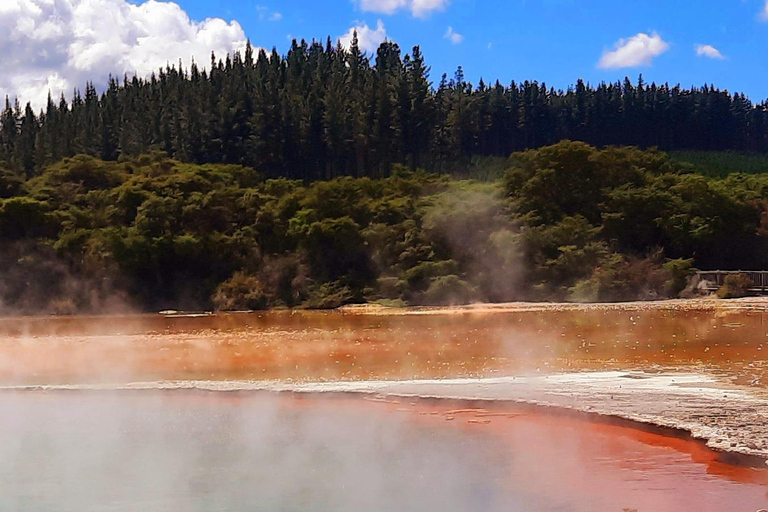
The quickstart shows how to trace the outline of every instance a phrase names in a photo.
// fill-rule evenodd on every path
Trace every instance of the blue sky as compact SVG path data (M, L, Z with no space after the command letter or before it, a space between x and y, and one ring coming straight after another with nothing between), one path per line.
M679 83L685 86L712 83L729 90L746 92L754 101L768 98L765 62L768 45L768 23L761 18L767 4L758 0L732 0L728 2L705 0L692 2L649 0L641 3L599 0L450 0L444 7L417 18L405 7L391 14L369 9L377 3L371 0L366 11L360 3L349 0L305 1L177 0L193 19L212 17L237 20L255 45L268 48L276 46L281 53L288 49L288 36L311 39L342 36L351 26L366 24L373 29L381 19L389 38L405 49L419 44L432 68L432 77L435 82L444 71L451 76L458 65L463 65L467 78L476 83L480 77L501 81L537 79L561 89L581 78L593 82L618 80L627 75L636 78L641 72L647 81ZM604 52L614 49L618 40L630 38L640 33L657 34L669 47L649 64L605 69L596 66ZM712 45L726 58L720 59L696 55L695 45ZM464 37L460 42L453 42L445 37L449 27Z
M370 48L386 36L407 51L419 44L432 68L432 81L438 82L442 73L452 76L458 65L463 66L466 78L476 84L481 76L487 81L536 80L564 89L580 78L593 83L638 77L641 72L646 80L688 86L714 83L718 87L747 93L755 103L768 99L765 59L768 48L768 0L689 1L647 0L641 3L603 0L301 0L107 0L0 0L0 94L31 101L37 108L44 106L49 90L53 96L68 95L90 81L102 90L109 76L146 75L169 63L197 61L207 65L211 50L220 55L243 47L247 38L256 46L287 52L291 37L307 39L348 36L356 26Z

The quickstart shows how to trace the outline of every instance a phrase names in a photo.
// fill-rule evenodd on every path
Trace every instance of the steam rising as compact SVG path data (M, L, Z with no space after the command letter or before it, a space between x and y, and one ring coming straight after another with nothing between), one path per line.
M72 271L71 266L57 256L53 250L43 244L27 241L11 242L5 241L0 249L0 315L25 315L91 313L126 314L134 311L126 294L117 289L111 279L104 275L86 275Z
M427 212L424 218L425 229L445 253L463 264L468 270L466 277L469 282L478 284L474 294L483 301L502 302L519 299L523 273L522 253L518 232L518 227L505 210L507 206L499 196L499 192L493 185L481 184L451 190L440 195L435 203ZM465 302L449 293L441 297L433 297L435 303L454 304Z
M0 510L47 511L313 511L576 511L620 510L624 506L659 512L687 510L689 496L707 506L695 510L726 511L737 495L754 510L765 502L763 484L734 485L686 452L663 448L651 458L621 436L597 436L585 422L578 429L544 428L537 424L507 423L492 436L492 424L418 413L406 403L402 409L371 409L343 400L302 401L289 396L228 393L163 392L148 385L141 391L108 392L60 391L47 393L0 390ZM141 317L1 321L0 382L131 382L148 378L220 378L228 363L241 372L249 360L260 379L351 379L367 375L400 379L434 371L439 376L493 372L590 356L669 354L683 341L690 358L694 344L718 346L719 336L733 336L723 328L739 318L744 345L732 348L739 354L761 355L764 341L763 315L729 313L725 320L708 313L670 317L669 312L574 309L572 313L494 315L489 307L475 315L432 315L427 312L396 316L272 313L263 315L200 317ZM610 390L610 414L618 404L653 403L668 418L670 408L661 401L620 399L632 384L647 389L649 380L633 381L617 377L624 391ZM429 387L423 382L380 385L411 387L414 396L430 395ZM583 497L596 488L596 481L614 494ZM484 379L477 388L492 393L492 382ZM573 395L579 375L566 378ZM674 386L675 393L694 393L693 388ZM206 381L224 389L234 381ZM597 388L588 384L583 392L594 398ZM674 398L695 408L697 400ZM729 404L735 401L735 391L727 390ZM33 361L42 374L29 374ZM556 377L539 378L551 386ZM738 421L739 428L759 421ZM730 346L720 349L731 360ZM447 238L461 244L461 236ZM518 375L508 382L525 381Z
M351 399L302 399L289 395L145 391L116 394L109 392L0 393L0 437L0 509L29 512L227 511L232 512L309 510L323 512L467 511L490 512L608 512L631 508L661 512L730 510L734 502L751 511L764 504L766 480L757 473L750 475L731 467L724 471L700 445L662 440L661 436L580 421L517 413L495 413L481 409L451 409L445 406L403 402L380 404Z
M344 512L428 510L455 512L470 510L509 511L512 504L498 488L496 480L504 475L504 466L483 440L470 435L462 438L431 433L394 415L367 414L341 407L315 409L276 399L241 400L238 396L212 401L198 395L79 395L4 395L0 398L5 412L0 423L0 489L5 510L81 512L86 511L256 511L305 510Z

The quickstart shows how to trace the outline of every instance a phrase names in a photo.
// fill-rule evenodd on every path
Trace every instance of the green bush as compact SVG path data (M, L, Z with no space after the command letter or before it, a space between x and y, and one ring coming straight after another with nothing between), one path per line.
M580 302L613 302L633 300L653 300L669 298L669 290L670 272L660 263L658 255L642 258L625 257L619 254L613 254L603 260L588 279L581 280L569 289L569 300Z
M144 310L175 309L258 309L283 306L329 308L366 300L402 304L456 304L474 301L547 300L604 301L677 297L695 265L704 268L768 268L768 173L709 178L672 162L663 153L623 147L595 148L582 143L565 142L515 155L510 159L479 159L470 165L471 176L490 179L509 166L502 181L477 183L395 166L390 177L303 182L284 178L264 180L258 171L237 165L181 163L160 152L108 161L80 155L51 164L30 180L11 164L0 164L0 262L10 270L0 288L0 301L8 312L95 312L116 295ZM733 280L721 291L724 296L743 295L748 287ZM467 162L448 163L466 169Z
M398 300L402 298L407 289L407 283L396 277L382 277L377 280L374 293L376 295L376 299L381 299Z
M261 310L267 308L267 299L261 283L258 278L239 272L218 286L212 298L212 301L218 311L225 311Z
M720 299L739 298L749 295L749 289L753 286L751 281L745 274L730 274L725 277L724 281L724 285L717 290L716 294Z
M301 306L311 309L334 309L355 301L356 297L350 287L337 282L326 283L310 288L308 297Z
M413 291L419 291L424 290L429 286L431 279L442 276L450 275L458 272L458 266L457 261L449 260L443 261L428 261L422 262L403 273L403 278L407 283L409 288Z
M688 279L696 272L693 268L693 259L677 259L666 262L663 266L664 270L668 273L669 277L665 284L667 294L671 297L678 297L688 284Z
M601 289L600 284L596 279L591 278L579 281L572 287L569 290L569 301L579 303L593 303L599 301Z
M455 275L447 275L434 278L431 282L421 301L424 305L459 305L471 303L477 299L477 289L470 284Z
M28 239L50 235L55 228L53 219L49 213L51 207L48 203L39 201L29 197L17 196L0 201L0 237L12 240Z

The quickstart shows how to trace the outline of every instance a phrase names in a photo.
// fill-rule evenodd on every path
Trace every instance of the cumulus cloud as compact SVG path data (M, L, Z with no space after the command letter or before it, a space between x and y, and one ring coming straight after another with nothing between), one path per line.
M708 58L721 60L725 59L724 55L716 48L712 45L708 45L696 44L695 47L696 54L699 56L708 57Z
M358 4L361 10L368 12L373 12L390 15L402 10L410 11L413 16L421 18L427 18L431 13L444 10L449 2L449 0L358 0Z
M382 43L387 40L386 30L383 22L379 19L375 29L370 28L367 23L359 24L350 28L348 32L340 37L341 44L346 48L350 46L353 38L354 32L357 31L358 41L358 45L361 50L367 52L375 52Z
M660 35L654 32L650 35L645 33L640 33L627 39L621 39L615 45L614 50L610 51L605 51L598 63L598 67L604 69L611 69L643 66L647 66L651 65L654 58L666 52L669 48L669 44L662 39Z
M86 81L93 81L97 86L105 84L109 75L121 76L125 73L145 76L169 63L175 64L180 59L188 64L193 58L206 65L212 51L220 55L243 48L247 38L238 22L213 18L200 22L193 21L179 5L171 2L151 0L136 6L124 0L0 0L0 94L19 97L23 101L30 101L38 108L44 106L49 90L55 98L63 92L69 96L75 87L82 88Z
M454 44L458 44L464 41L464 35L455 32L451 26L449 26L443 38L450 40Z

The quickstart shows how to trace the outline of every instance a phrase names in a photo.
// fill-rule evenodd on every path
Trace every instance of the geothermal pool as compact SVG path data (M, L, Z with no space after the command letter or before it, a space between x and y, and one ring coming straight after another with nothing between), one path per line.
M767 504L768 471L724 465L701 444L690 440L506 406L482 409L456 403L264 393L213 393L145 390L133 391L0 392L0 510L29 511L173 511L391 511L620 512L626 509L655 512L755 511Z
M625 512L751 512L768 507L768 359L768 302L698 302L577 306L524 304L462 308L403 310L356 309L328 312L277 312L222 315L129 315L116 317L0 318L0 511L338 511Z

